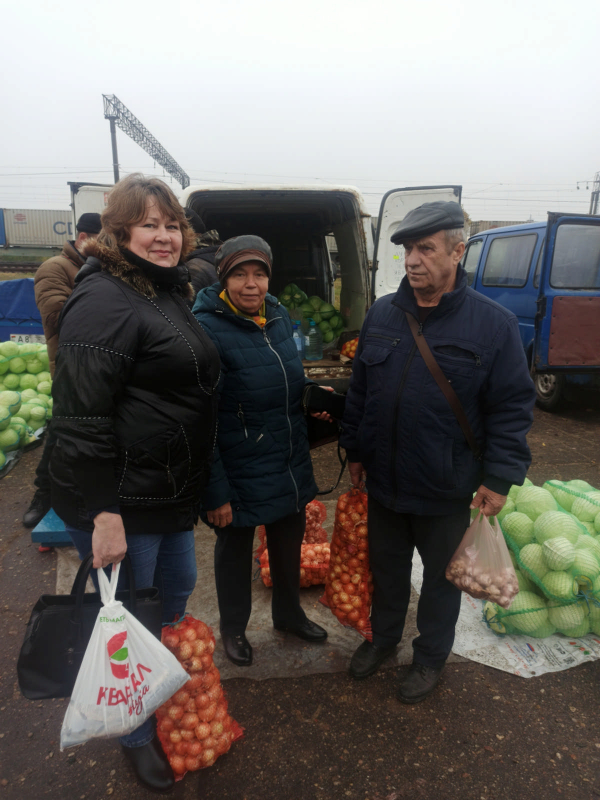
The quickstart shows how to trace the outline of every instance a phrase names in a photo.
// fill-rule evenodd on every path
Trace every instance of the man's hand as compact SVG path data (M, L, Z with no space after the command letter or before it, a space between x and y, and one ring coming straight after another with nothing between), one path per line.
M366 476L362 463L358 462L348 462L348 468L352 484L354 487L358 488L363 481Z
M494 492L482 485L481 485L472 501L470 509L479 508L485 516L497 515L503 507L506 501L507 497Z
M113 563L118 563L123 560L127 549L126 537L121 515L108 512L102 512L94 518L94 530L92 535L93 567L98 568L106 567Z
M214 526L223 528L232 523L232 511L230 502L228 502L216 509L207 511L207 517L209 522Z

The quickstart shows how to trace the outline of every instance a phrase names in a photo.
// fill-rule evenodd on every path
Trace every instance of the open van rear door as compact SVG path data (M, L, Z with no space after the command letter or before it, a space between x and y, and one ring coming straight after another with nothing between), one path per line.
M102 213L107 204L108 194L113 187L113 184L100 184L90 183L68 182L71 193L71 207L73 211L74 224L73 229L75 230L76 222L83 213Z
M600 367L600 216L573 214L548 213L545 251L542 263L535 338L535 370L544 373L599 373Z
M401 280L405 273L404 262L404 248L400 245L394 245L389 239L408 212L427 202L448 201L461 202L462 186L435 186L413 187L392 190L386 193L381 203L375 242L372 281L372 300L396 291Z

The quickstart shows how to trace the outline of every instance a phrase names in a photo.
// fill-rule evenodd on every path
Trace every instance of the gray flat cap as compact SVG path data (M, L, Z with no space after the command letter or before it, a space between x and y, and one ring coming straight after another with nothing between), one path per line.
M449 230L464 227L464 216L461 206L455 202L447 202L437 201L423 204L409 212L391 237L391 241L395 244L401 244L405 241L419 239L442 230Z

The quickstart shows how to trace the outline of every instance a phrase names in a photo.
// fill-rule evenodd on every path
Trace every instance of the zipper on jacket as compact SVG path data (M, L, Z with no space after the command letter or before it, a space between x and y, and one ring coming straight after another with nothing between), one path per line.
M475 354L475 361L476 367L481 367L482 364L480 356L477 354Z
M379 334L368 334L367 338L364 343L367 344L369 339L374 338L381 338L388 341L392 341L392 347L396 347L400 340L401 339L387 336Z
M390 471L393 490L393 506L395 506L398 494L396 461L398 426L398 418L400 401L407 378L408 372L415 354L417 346L414 342L409 354L403 370L394 403L392 427L392 452L391 467Z
M239 403L238 406L238 410L237 415L243 427L244 433L246 440L248 437L248 433L243 412L241 403Z
M264 339L270 350L274 353L278 360L284 376L286 391L286 418L288 423L289 433L289 446L288 471L295 489L296 499L296 511L298 514L299 508L299 493L297 484L292 471L290 462L291 462L293 448L292 439L292 428L291 421L289 417L289 386L286 371L280 356L272 346L271 341L266 331L266 325L262 329Z

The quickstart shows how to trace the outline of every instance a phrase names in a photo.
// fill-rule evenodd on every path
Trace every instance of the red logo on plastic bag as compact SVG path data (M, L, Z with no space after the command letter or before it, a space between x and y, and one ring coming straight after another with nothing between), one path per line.
M127 632L123 632L115 635L108 641L107 646L111 669L113 676L123 680L129 677L128 648L124 645L127 638Z

